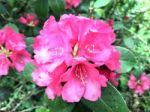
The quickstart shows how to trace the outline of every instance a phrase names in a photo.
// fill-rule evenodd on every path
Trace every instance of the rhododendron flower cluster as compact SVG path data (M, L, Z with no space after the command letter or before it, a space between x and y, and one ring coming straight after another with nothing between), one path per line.
M150 89L150 77L149 77L144 73L142 73L140 78L138 81L136 78L132 73L130 76L130 78L128 84L129 88L135 91L135 93L140 94L138 95L142 95L145 91Z
M80 4L80 0L65 0L66 5L66 9L70 9L71 7L75 7L75 8Z
M35 15L31 14L27 14L23 17L22 15L19 19L19 22L23 24L28 26L33 27L37 26L39 24L39 20L36 19Z
M0 76L5 75L9 74L8 73L9 67L15 68L18 72L23 71L24 68L26 64L27 63L31 61L30 54L26 51L25 47L26 48L25 42L24 40L24 36L22 34L18 33L10 27L6 27L0 30Z
M80 16L68 15L63 15L58 22L54 20L56 19L52 16L46 21L39 35L35 39L34 45L33 45L35 56L34 55L36 68L32 74L33 81L40 87L46 87L46 93L48 96L48 98L53 100L57 96L62 96L63 100L70 102L79 102L82 97L88 100L92 101L96 101L101 95L101 88L107 86L107 80L113 81L114 85L119 85L116 81L118 75L113 71L119 69L120 65L119 61L120 55L112 44L115 39L115 35L111 26L108 25L108 23L101 20L95 20Z

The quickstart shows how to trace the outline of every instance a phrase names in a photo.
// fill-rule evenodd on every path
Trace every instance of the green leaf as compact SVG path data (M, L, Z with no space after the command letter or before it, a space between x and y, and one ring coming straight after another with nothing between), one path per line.
M22 76L25 80L33 82L32 81L31 75L35 67L33 64L29 63L27 63L24 70L21 75L21 78Z
M48 3L49 1L49 5L55 16L60 17L60 15L64 13L65 9L65 4L64 0L49 0Z
M12 92L10 88L6 87L1 87L0 90L0 102L3 101L7 100L8 98L9 100L10 95Z
M123 29L125 28L123 23L121 22L115 22L115 24L113 26L114 30L118 30Z
M95 102L91 102L86 100L82 100L82 103L89 107L91 109L95 112L101 112L99 111L104 112L128 112L128 108L123 98L116 88L112 85L109 82L107 87L102 89L102 94L101 98L97 101Z
M41 18L46 18L48 16L49 8L48 4L48 0L36 0L34 4L34 8L37 15Z
M50 107L48 108L52 111L50 112L72 112L73 108L74 108L75 104L69 103L64 102L60 97L58 97L53 101L50 100L46 97L48 96L45 96L40 100L44 102L44 105L46 101L46 104Z
M125 73L126 73L130 71L136 64L136 60L135 56L130 50L123 47L117 46L116 47L119 52L120 50L121 56L121 62L120 60L121 64L121 70L118 72Z
M103 7L107 5L112 1L110 0L96 0L95 4L94 2L94 7L97 8Z
M123 41L125 45L129 48L133 48L134 46L134 42L132 38L125 38L127 37L123 38Z
M27 47L28 46L32 45L34 42L34 37L28 37L26 38L25 39Z
M37 108L35 112L50 112L50 110L46 108L41 106L42 107Z
M95 112L100 112L98 111L107 112L113 112L111 108L101 99L95 102L91 102L86 100L82 100L82 103L89 107L89 108Z
M17 32L19 32L19 31L18 27L14 24L13 23L9 23L4 26L4 27L8 26L12 28Z
M119 79L120 85L121 88L125 90L126 88L127 90L127 86L128 80L126 73L125 75L121 75Z
M34 38L32 37L27 37L26 39L25 37L26 45L27 45L26 49L31 53L33 53L33 50L32 45L34 42Z

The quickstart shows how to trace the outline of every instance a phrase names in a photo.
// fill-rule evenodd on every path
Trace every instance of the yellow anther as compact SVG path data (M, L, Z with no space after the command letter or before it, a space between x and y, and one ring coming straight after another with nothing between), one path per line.
M78 43L76 43L73 49L72 55L75 56L77 55L79 46Z
M6 49L2 46L0 46L0 54L4 54L6 57L10 57L12 53L12 52L7 49Z

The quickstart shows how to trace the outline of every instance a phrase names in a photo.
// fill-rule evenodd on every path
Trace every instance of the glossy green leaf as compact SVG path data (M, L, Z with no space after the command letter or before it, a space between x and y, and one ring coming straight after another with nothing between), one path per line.
M36 13L40 18L44 18L48 16L49 9L48 0L36 0L34 4L34 8Z
M24 79L28 81L32 81L31 75L35 67L33 64L29 63L27 63L24 70L21 75Z
M82 104L83 103L95 112L101 112L99 111L104 112L128 112L128 108L122 96L114 86L109 83L108 82L108 86L107 87L102 89L102 94L101 98L97 101L95 102L91 102L86 100L82 100Z
M103 7L107 5L112 1L110 0L96 0L95 4L94 2L94 7L97 8Z
M60 15L64 13L65 9L65 4L64 0L48 0L49 4L49 5L55 16L60 17Z
M121 61L120 59L121 65L121 70L118 72L124 73L128 72L134 67L136 63L136 59L135 56L130 50L123 47L118 46L116 47L119 52L120 50L121 56Z
M34 41L34 38L32 37L27 37L26 39L25 37L26 45L27 45L26 49L31 53L33 53L33 50L32 45Z

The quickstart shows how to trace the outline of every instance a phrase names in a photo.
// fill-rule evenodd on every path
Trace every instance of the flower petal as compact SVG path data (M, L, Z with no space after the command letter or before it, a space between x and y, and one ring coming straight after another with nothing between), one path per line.
M83 85L82 85L80 80L72 79L73 80L69 80L64 86L62 92L62 96L63 100L64 100L68 102L79 102L84 93L84 89L85 90Z

